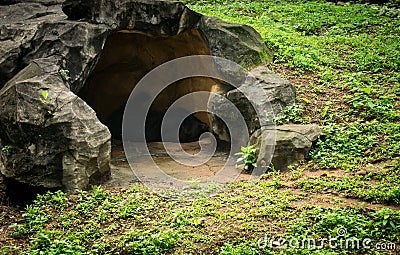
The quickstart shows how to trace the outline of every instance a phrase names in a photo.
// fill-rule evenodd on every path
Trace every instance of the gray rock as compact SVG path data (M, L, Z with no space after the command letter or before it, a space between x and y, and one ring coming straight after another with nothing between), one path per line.
M0 5L0 39L1 43L0 48L0 88L19 71L23 68L24 65L21 60L26 51L25 47L29 47L29 43L35 35L41 25L46 22L51 21L56 22L66 18L61 9L61 6L57 5L51 7L45 6L39 3L19 3L12 5Z
M51 58L57 61L57 65L62 69L69 70L71 79L66 84L74 93L78 93L81 89L90 73L94 68L108 35L108 28L103 25L96 25L88 23L83 23L64 20L63 21L53 22L50 21L43 24L29 43L29 47L22 59L23 64L26 65L37 59L44 58Z
M225 58L247 67L257 65L266 57L272 60L272 53L268 51L259 34L252 28L246 25L228 23L214 17L207 17L190 10L182 3L178 1L171 1L149 0L150 1L136 0L129 1L123 0L108 1L90 0L85 1L77 0L66 0L63 5L63 10L71 20L84 20L93 23L104 24L110 27L114 30L123 30L127 29L132 30L143 31L153 36L173 36L190 29L198 29L203 35L208 42L212 55Z
M203 16L200 23L199 28L206 37L210 47L212 55L218 56L232 61L244 67L251 67L260 64L263 53L265 54L264 57L268 56L270 57L264 60L272 60L272 53L267 50L260 35L252 28L246 25L228 23L216 18Z
M295 88L290 82L281 78L268 69L266 66L260 66L250 71L250 75L253 75L247 79L240 88L228 91L225 96L228 99L236 105L244 117L250 133L251 134L261 127L259 117L264 115L263 126L267 126L271 124L273 117L282 113L286 106L293 105L295 102L296 93ZM225 141L231 140L226 129L222 122L214 117L212 119L212 130L217 134L218 138ZM211 100L212 104L209 106L212 108L225 108L229 109L229 106L222 103L217 100ZM266 94L260 94L258 89L255 87L262 89ZM255 108L265 111L261 113L256 113Z
M261 145L262 132L266 132L265 135L271 134L271 132L276 132L276 139L273 158L272 159L272 163L275 169L284 171L288 169L288 166L305 159L315 141L323 134L318 126L313 124L308 125L284 125L276 127L276 131L266 130L262 131L259 129L254 133L250 139L250 144L255 144L258 150L259 159L268 158L270 157L271 149L271 144L266 144L263 148Z
M2 110L0 117L0 147L9 149L0 151L1 159L0 170L3 175L11 179L34 186L42 186L48 188L62 188L67 191L72 191L78 189L85 189L91 184L97 184L110 175L109 167L111 144L111 136L107 128L99 122L94 111L83 101L66 87L58 72L57 66L53 61L46 59L41 59L33 62L21 71L0 90L0 106ZM49 95L45 99L41 93L46 90Z
M270 70L265 66L260 66L250 71L251 74L256 78L257 82L262 88L267 96L264 100L270 102L275 116L276 116L282 113L286 106L293 105L295 103L296 93L295 87L288 81L283 79L276 74Z

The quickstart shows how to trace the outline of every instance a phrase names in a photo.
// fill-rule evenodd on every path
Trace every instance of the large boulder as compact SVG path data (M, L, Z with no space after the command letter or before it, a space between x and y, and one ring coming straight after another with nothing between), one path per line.
M294 104L296 95L295 87L289 82L281 78L270 70L265 66L259 66L249 72L249 75L239 88L228 91L223 95L239 109L246 122L250 134L252 134L261 127L259 118L260 114L255 111L255 108L269 111L271 114L271 119L267 120L270 124L274 116L280 115L286 107ZM212 116L212 126L213 132L217 135L220 140L226 141L230 141L229 132L221 120ZM225 109L229 111L229 104L225 101L215 98L212 102L211 108ZM260 88L264 93L260 95Z
M67 191L86 188L91 184L97 184L110 176L110 169L109 165L111 144L111 136L106 126L102 124L98 120L94 111L83 101L66 87L58 72L58 66L48 58L34 61L16 75L0 92L0 106L2 110L0 117L0 138L1 155L0 171L5 177L34 186L40 186L48 188L62 188Z
M94 111L72 92L78 91L84 80L95 64L107 37L107 30L104 25L94 25L87 23L70 22L62 11L60 1L34 1L0 7L2 14L0 24L2 38L0 64L0 85L9 80L0 92L1 118L0 147L6 149L1 152L0 172L9 179L34 186L40 186L48 188L62 188L67 191L86 188L91 184L99 183L110 176L109 164L110 136L108 129L99 122ZM77 74L71 79L62 79L59 70L69 70ZM45 90L54 101L43 103L41 91Z
M230 60L245 67L250 67L260 63L260 52L264 52L266 58L265 60L272 60L272 53L267 49L263 43L260 43L262 40L261 36L252 28L246 25L228 23L214 17L207 17L203 16L198 26L200 31L203 33L208 42L212 55L222 57Z

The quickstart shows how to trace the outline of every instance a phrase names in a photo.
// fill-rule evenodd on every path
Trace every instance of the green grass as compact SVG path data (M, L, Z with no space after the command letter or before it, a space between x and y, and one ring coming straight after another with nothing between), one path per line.
M330 190L334 190L340 192L341 195L349 197L353 197L376 203L389 203L400 204L400 187L398 178L399 170L394 173L387 173L389 178L384 178L381 180L375 182L371 182L368 177L357 176L336 178L332 177L308 178L304 180L300 180L298 184L299 187L306 191L321 193Z
M238 254L275 254L279 252L268 247L262 248L258 246L258 239L268 236L303 239L308 237L319 239L334 236L338 228L346 227L348 237L369 238L375 241L398 242L400 227L400 215L399 211L389 209L371 210L351 208L326 208L318 206L295 206L291 203L304 199L303 195L296 194L279 188L271 180L264 180L257 184L242 182L231 185L227 191L211 198L192 201L171 201L151 193L140 185L121 192L112 192L96 187L90 192L82 192L77 195L68 195L58 192L41 195L26 209L21 222L12 226L15 238L29 238L29 244L24 254L165 254L195 253ZM287 254L307 251L303 249L288 249ZM3 251L19 250L17 247L3 247ZM338 253L347 254L346 249L340 249Z
M400 123L380 123L376 121L364 123L354 122L344 125L332 124L323 126L325 137L318 141L315 149L311 152L310 156L315 159L317 166L321 168L336 168L356 170L361 167L367 164L382 161L399 158L400 154Z
M290 1L274 1L261 0L252 2L244 1L187 1L191 8L207 15L216 16L228 21L249 24L259 31L268 47L275 51L275 58L271 68L283 67L310 79L309 87L297 87L298 91L317 100L324 101L326 105L317 110L312 104L305 107L313 108L313 113L324 127L328 137L326 141L320 143L312 153L319 167L336 168L350 168L363 166L371 161L383 158L388 159L399 156L400 140L399 134L400 112L400 18L398 10L375 5L355 4L340 6L332 2ZM289 120L294 123L303 123L311 119L301 107L304 102L300 97L297 109L288 109L285 116L279 116L278 123ZM335 89L339 102L326 101L325 89ZM369 150L373 152L367 155L363 154Z
M288 174L271 173L258 183L238 182L225 191L212 197L190 201L173 201L152 193L139 185L125 190L106 190L96 187L91 191L69 196L59 192L38 196L35 202L25 208L21 220L11 226L15 244L0 248L2 254L234 254L381 254L378 250L295 248L283 249L259 248L257 244L260 238L326 238L337 235L339 228L346 228L346 237L371 238L373 243L400 243L400 212L391 207L400 206L400 110L400 18L398 10L376 5L352 4L341 6L326 1L239 1L186 1L193 10L232 22L249 24L258 31L269 48L275 51L274 61L268 67L293 80L298 92L297 104L285 110L284 115L276 117L279 123L306 123L313 121L321 126L325 134L312 151L308 163L293 166ZM310 175L310 170L329 170L343 174ZM331 194L327 201L314 201L312 195L320 196L322 200L326 194ZM396 254L396 250L386 252ZM368 172L361 175L360 170Z
M112 193L97 187L90 192L82 192L78 195L68 196L59 192L39 196L33 204L27 207L21 223L13 225L15 237L23 238L30 237L28 254L67 254L80 254L85 251L89 254L114 254L118 252L127 252L131 254L156 254L183 249L194 252L199 249L211 249L218 251L220 247L209 246L216 242L222 245L231 241L246 240L248 230L255 229L256 233L251 233L249 237L257 238L257 232L261 234L262 229L257 229L253 222L253 218L270 219L280 219L291 201L298 199L298 196L285 192L281 192L267 183L263 185L252 185L248 183L241 183L231 187L230 192L218 195L209 200L205 199L187 202L183 201L170 201L150 192L141 186L135 186L131 189L119 193ZM247 213L242 212L242 207L249 204ZM237 235L230 237L230 231L237 230ZM264 193L271 194L263 197ZM207 247L197 247L203 245Z

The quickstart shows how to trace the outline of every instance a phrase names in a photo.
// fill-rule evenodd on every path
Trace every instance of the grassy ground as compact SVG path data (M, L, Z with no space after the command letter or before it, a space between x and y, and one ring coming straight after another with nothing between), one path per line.
M22 210L8 208L0 213L0 251L5 254L21 253L34 254L285 254L366 254L399 253L400 246L396 250L380 249L395 244L400 245L400 100L400 11L385 6L353 4L337 5L333 3L297 1L218 1L187 1L191 8L204 14L219 17L228 21L249 24L259 31L268 46L276 52L271 68L298 87L297 104L287 109L280 122L315 123L321 125L326 135L311 153L309 161L294 166L286 173L270 172L258 183L239 182L231 185L227 191L212 197L191 201L172 201L152 193L140 186L135 186L130 189L106 190L96 187L91 191L69 196L59 192L38 196L35 202ZM275 246L290 246L289 240L300 240L299 247L303 238L315 238L317 242L329 237L371 239L370 248L350 249L340 245L335 248L325 243L324 249L307 245L303 248L290 247L283 249ZM272 238L274 248L264 244L264 240Z

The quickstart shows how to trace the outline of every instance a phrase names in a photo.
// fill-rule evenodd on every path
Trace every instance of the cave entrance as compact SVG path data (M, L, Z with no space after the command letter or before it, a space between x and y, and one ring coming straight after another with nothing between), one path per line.
M210 50L207 43L198 30L191 29L174 36L162 36L154 37L138 31L119 31L110 35L106 42L101 55L93 71L79 94L95 111L100 121L108 127L112 135L113 141L112 162L124 156L121 145L122 123L123 114L126 103L132 91L141 78L154 68L168 61L181 57L193 55L210 55ZM216 80L203 77L195 77L182 80L168 86L154 101L147 116L146 125L146 141L154 144L149 147L151 153L160 153L160 146L156 143L161 141L160 131L162 118L167 109L179 98L193 92L202 91L218 92L222 89ZM200 148L196 144L201 134L210 130L210 116L204 112L198 112L185 119L179 132L181 143L188 143L187 149L196 153ZM193 105L205 103L194 100ZM190 108L183 111L193 112ZM186 150L185 146L181 146Z
M138 31L119 31L109 36L99 60L84 87L79 94L96 112L101 122L107 125L114 139L119 139L121 135L121 127L123 111L129 96L140 79L151 70L163 63L180 57L192 55L210 55L210 49L198 30L191 29L174 36L164 36L154 37ZM153 103L147 118L148 126L152 129L146 130L146 137L149 142L161 141L157 130L164 113L174 101L183 96L196 91L217 91L219 86L215 81L209 78L198 77L183 80L172 84L159 95ZM203 130L209 127L210 121L207 113L195 113L185 120L183 127L193 126ZM193 142L198 134L187 137L183 137L182 142ZM194 105L205 102L193 102Z

